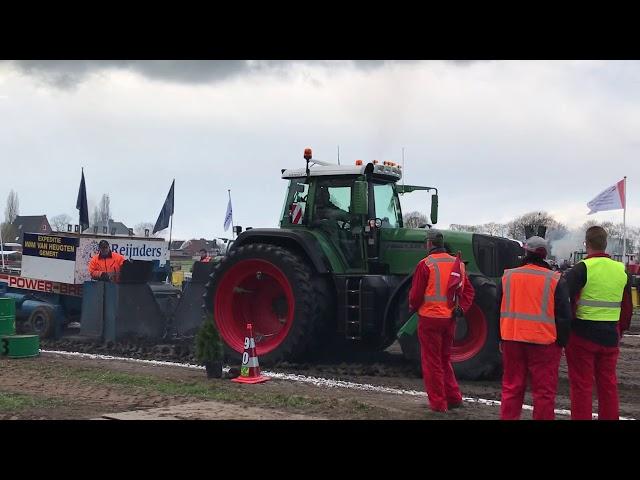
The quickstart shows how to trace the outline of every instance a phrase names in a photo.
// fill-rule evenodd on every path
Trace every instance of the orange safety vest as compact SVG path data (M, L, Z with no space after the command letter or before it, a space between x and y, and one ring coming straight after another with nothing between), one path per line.
M436 253L430 255L422 261L427 265L429 273L428 282L424 294L424 300L418 311L419 315L424 317L441 318L449 318L452 316L453 308L448 306L447 295L447 288L451 272L453 268L456 257L450 255L446 253ZM464 279L465 271L464 264L461 264L461 272Z
M502 340L507 340L546 345L554 343L557 338L555 319L555 291L561 274L536 265L528 264L518 268L505 270L502 280L503 295L501 304L500 321L500 332Z
M111 252L111 257L105 258L100 258L99 253L94 255L91 259L88 266L91 278L98 279L103 272L112 273L119 273L122 265L127 258L116 252ZM118 280L117 275L115 280Z

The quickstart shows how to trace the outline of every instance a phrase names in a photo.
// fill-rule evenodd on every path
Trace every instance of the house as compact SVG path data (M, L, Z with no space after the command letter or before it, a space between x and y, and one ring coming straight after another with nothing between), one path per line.
M217 238L212 240L207 240L203 238L198 239L193 239L185 241L180 248L180 250L191 256L199 256L199 252L201 249L205 249L209 255L224 255L226 252L228 244L228 239Z
M8 237L5 241L22 244L23 236L24 233L35 233L48 234L52 233L52 229L45 214L37 216L16 216L15 220L12 222Z
M106 235L129 235L129 229L126 225L121 222L116 222L111 219L107 222L101 221L91 225L88 229L84 231L87 233L95 233L99 235L105 234L105 226L106 228Z

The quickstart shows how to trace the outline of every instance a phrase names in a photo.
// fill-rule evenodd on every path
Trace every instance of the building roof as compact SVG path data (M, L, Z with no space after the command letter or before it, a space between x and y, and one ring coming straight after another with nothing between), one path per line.
M98 227L97 233L102 235L104 226L108 227L107 228L107 234L112 235L112 229L115 229L115 235L129 235L129 229L126 225L121 222L117 222L112 220L107 221L109 222L98 222L90 226L88 230L84 231L88 233L93 233L96 226Z
M16 216L11 225L12 228L11 235L7 240L13 242L22 243L23 233L51 233L52 229L45 214L36 216Z

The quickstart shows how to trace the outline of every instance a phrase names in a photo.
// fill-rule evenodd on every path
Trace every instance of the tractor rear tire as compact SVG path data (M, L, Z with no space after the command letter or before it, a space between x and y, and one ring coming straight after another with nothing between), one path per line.
M204 307L208 314L213 314L214 320L225 348L226 357L230 360L239 362L244 350L244 338L247 332L246 324L252 322L257 355L261 364L269 365L283 361L300 361L321 350L327 337L327 313L331 311L333 302L327 282L314 271L304 258L280 246L269 244L255 243L235 248L216 265L207 284L204 299Z
M454 340L451 358L456 377L463 380L472 380L495 379L500 373L501 360L498 335L499 323L499 315L497 301L497 288L495 283L487 277L477 274L470 274L469 278L475 290L475 296L473 304L465 316L466 326L466 333L463 338ZM403 335L398 339L404 356L415 363L419 367L421 362L419 341L417 334L411 336ZM402 304L401 309L407 308L406 299Z

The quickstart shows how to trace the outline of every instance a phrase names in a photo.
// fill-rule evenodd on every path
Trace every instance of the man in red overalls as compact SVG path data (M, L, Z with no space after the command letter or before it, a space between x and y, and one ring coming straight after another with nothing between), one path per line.
M462 396L456 380L450 358L455 330L455 313L465 313L472 304L475 292L465 272L464 264L448 253L444 247L444 239L442 233L431 228L427 233L425 245L429 255L416 266L409 298L410 309L419 313L418 334L421 350L421 359L424 382L431 410L438 412L445 412L449 409L460 407L462 403ZM452 275L458 278L459 287L452 290L448 288ZM451 296L454 292L458 296L457 307Z
M534 235L526 240L524 247L526 253L521 267L505 270L501 283L498 287L497 301L500 306L500 332L503 361L503 376L500 414L502 420L516 420L520 418L527 382L530 377L533 401L533 420L553 420L561 353L568 340L570 327L570 309L568 287L558 272L553 272L546 261L548 245L545 239Z

